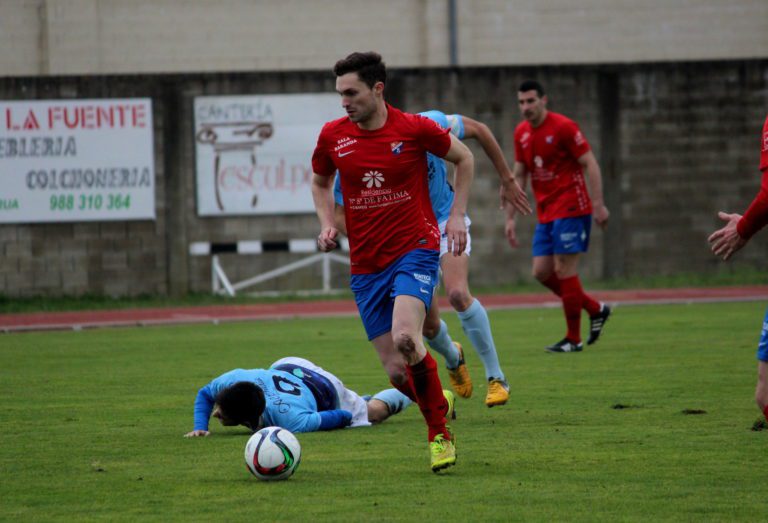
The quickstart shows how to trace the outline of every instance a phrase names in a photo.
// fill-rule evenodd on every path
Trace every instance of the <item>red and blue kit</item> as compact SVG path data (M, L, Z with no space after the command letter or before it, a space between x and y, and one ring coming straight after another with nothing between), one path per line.
M542 124L534 128L528 121L524 121L517 126L514 135L516 161L523 163L532 180L532 186L537 205L537 215L539 223L548 223L558 219L587 215L592 213L592 207L579 158L590 150L589 144L574 121L560 114L549 111Z
M327 123L322 129L312 159L313 172L322 176L333 176L338 169L344 201L344 208L350 246L351 274L379 273L404 254L416 249L439 250L439 231L430 200L427 175L427 152L443 157L450 150L451 141L448 130L442 129L430 119L422 116L406 113L387 105L388 115L385 126L373 131L361 129L347 117Z
M760 161L759 168L762 172L762 180L761 187L759 192L741 219L737 224L737 230L740 236L746 239L750 238L761 229L768 224L768 117L766 117L761 134L760 149Z

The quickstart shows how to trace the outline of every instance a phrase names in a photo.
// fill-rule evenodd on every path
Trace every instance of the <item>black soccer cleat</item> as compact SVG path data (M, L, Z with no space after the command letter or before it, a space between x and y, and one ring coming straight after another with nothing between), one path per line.
M611 314L611 309L607 304L602 304L601 310L595 315L590 317L590 334L586 345L590 345L596 342L600 336L606 322Z
M568 338L564 338L564 339L552 345L546 347L545 350L549 352L556 353L579 352L583 350L583 344L579 342L571 342Z

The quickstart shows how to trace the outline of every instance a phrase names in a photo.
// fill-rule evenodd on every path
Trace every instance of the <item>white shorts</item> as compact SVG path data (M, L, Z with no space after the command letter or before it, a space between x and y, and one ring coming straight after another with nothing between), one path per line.
M340 404L339 408L348 411L352 413L352 421L349 427L369 426L367 403L363 398L353 391L345 387L343 383L339 378L308 360L297 357L286 357L275 362L270 366L271 368L282 364L291 364L303 367L318 373L327 378L333 385L338 395Z
M445 231L447 220L438 223L440 234L440 257L448 253L448 244L447 237ZM465 215L464 220L466 226L467 232L467 242L466 247L464 253L469 257L471 250L471 240L470 229L471 221L468 216Z

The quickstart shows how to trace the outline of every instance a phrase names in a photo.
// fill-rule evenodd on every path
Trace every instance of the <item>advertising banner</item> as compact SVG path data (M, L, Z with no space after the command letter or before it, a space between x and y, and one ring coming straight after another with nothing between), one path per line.
M121 99L0 101L0 223L62 222L155 219L155 180L152 105L149 98Z
M314 213L311 191L312 170L311 158L320 130L325 122L344 116L338 94L323 94L199 97L194 99L196 159L197 210L200 216L257 215L300 213Z

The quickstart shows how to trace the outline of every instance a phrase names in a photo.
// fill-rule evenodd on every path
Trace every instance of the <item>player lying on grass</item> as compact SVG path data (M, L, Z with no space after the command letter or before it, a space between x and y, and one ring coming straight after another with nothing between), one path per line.
M288 356L273 363L269 369L235 369L219 376L199 390L194 404L194 429L184 437L209 436L209 418L213 415L225 426L243 425L254 431L266 426L279 426L294 432L306 432L364 426L379 423L407 408L413 402L396 389L387 389L367 399L346 388L339 378L306 359ZM450 391L443 391L449 406L449 416L453 417L454 396Z

